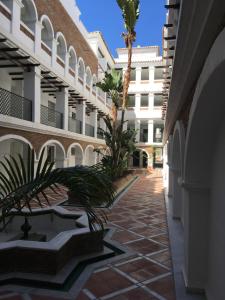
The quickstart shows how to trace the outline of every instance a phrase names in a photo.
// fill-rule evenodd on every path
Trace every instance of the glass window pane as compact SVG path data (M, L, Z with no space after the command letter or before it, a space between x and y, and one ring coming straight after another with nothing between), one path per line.
M148 94L142 94L141 97L141 107L148 107Z
M143 68L141 70L141 80L149 80L149 68L147 67Z
M163 78L163 68L155 68L154 77L155 80L162 80Z
M163 136L164 124L159 122L154 122L154 134L153 141L156 143L161 143L162 141Z
M129 80L133 81L136 81L136 70L137 69L133 68L131 70L131 79Z
M161 106L163 105L163 99L162 94L155 94L154 97L154 106L158 106L156 107Z
M135 94L130 94L128 97L128 107L135 107Z

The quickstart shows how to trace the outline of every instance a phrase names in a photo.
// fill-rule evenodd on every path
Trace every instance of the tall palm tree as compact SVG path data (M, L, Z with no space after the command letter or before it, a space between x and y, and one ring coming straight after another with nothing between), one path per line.
M112 100L112 119L115 124L117 120L118 111L120 104L121 95L123 91L123 86L122 73L117 71L113 68L110 73L106 72L105 71L105 76L102 82L99 82L95 85L98 87L109 96Z
M126 71L124 77L123 91L122 108L122 114L121 118L122 122L121 121L122 124L124 120L125 110L127 105L128 93L129 86L131 73L132 53L132 48L133 44L136 39L136 35L135 28L137 21L139 17L140 10L139 9L140 4L140 0L117 0L117 2L119 6L122 11L122 15L124 20L124 24L126 31L122 35L124 39L126 47L128 50L128 62Z

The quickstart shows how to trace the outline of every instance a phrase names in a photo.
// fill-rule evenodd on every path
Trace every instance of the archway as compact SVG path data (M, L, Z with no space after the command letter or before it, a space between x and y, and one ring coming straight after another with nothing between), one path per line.
M41 40L45 45L46 46L51 50L52 50L52 46L54 35L53 27L50 20L47 16L42 16L41 20L40 20L42 25L41 36Z
M22 0L22 4L23 6L21 9L21 20L34 34L35 32L35 22L37 21L38 17L37 10L35 5L33 1L34 0Z
M55 167L58 168L62 168L67 166L65 150L62 144L56 140L49 140L43 145L42 146L39 152L38 158L40 158L41 153L44 148L44 159L46 159L49 154L49 162L55 162Z
M225 105L224 98L224 84L222 78L225 78L225 53L224 49L225 41L225 30L223 30L216 40L210 52L205 64L197 85L191 109L187 133L185 152L184 169L184 177L183 186L185 190L185 196L184 207L185 211L184 228L185 256L185 275L187 286L190 288L205 289L208 299L220 299L225 293L224 282L220 279L225 277L225 270L221 262L225 260L225 242L224 233L225 221L224 217L225 201L224 203L225 189L224 179L225 177L225 170L224 147L225 143L224 136Z
M176 218L181 219L183 223L183 199L181 183L182 183L183 164L184 156L185 138L185 134L184 127L182 121L177 121L177 122L175 126L173 137L172 150L171 157L172 155L171 168L173 176L173 199L172 203L173 211L173 217Z
M73 144L69 147L67 155L68 159L68 166L70 167L78 165L82 165L83 163L84 155L83 150L80 144L76 143L74 144Z
M91 145L90 145L86 147L85 152L85 164L89 166L91 166L95 164L96 162L96 153L94 151L94 147Z
M17 160L19 155L21 156L26 166L28 158L28 151L29 151L34 148L33 147L31 143L29 141L22 137L15 135L7 135L0 137L0 161L4 160L4 156L12 156ZM0 167L2 171L2 167L0 165Z
M148 166L148 162L149 156L147 152L144 150L142 149L138 149L133 153L131 163L131 167L136 168L147 168Z

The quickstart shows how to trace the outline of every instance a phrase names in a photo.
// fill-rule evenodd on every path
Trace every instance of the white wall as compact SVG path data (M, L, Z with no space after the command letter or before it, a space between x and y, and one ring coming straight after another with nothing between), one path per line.
M220 130L219 137L215 146L215 151L216 152L212 153L213 157L212 182L210 217L209 247L209 265L208 274L209 274L207 286L206 288L208 300L224 300L225 294L225 286L224 282L225 274L225 235L224 231L225 225L225 154L225 119L220 126ZM210 173L210 167L209 170Z

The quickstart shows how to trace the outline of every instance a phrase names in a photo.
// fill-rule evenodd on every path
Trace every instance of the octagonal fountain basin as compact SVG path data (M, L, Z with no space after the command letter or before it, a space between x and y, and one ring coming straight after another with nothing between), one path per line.
M103 247L103 231L90 232L89 228L82 223L83 214L71 213L59 206L50 208L33 210L32 217L27 210L21 215L15 215L8 225L5 230L0 233L0 273L16 272L33 273L55 274L67 264L70 260L76 256L102 251ZM32 227L29 233L28 240L23 240L23 233L20 228L24 223L25 216L28 216L29 223Z

